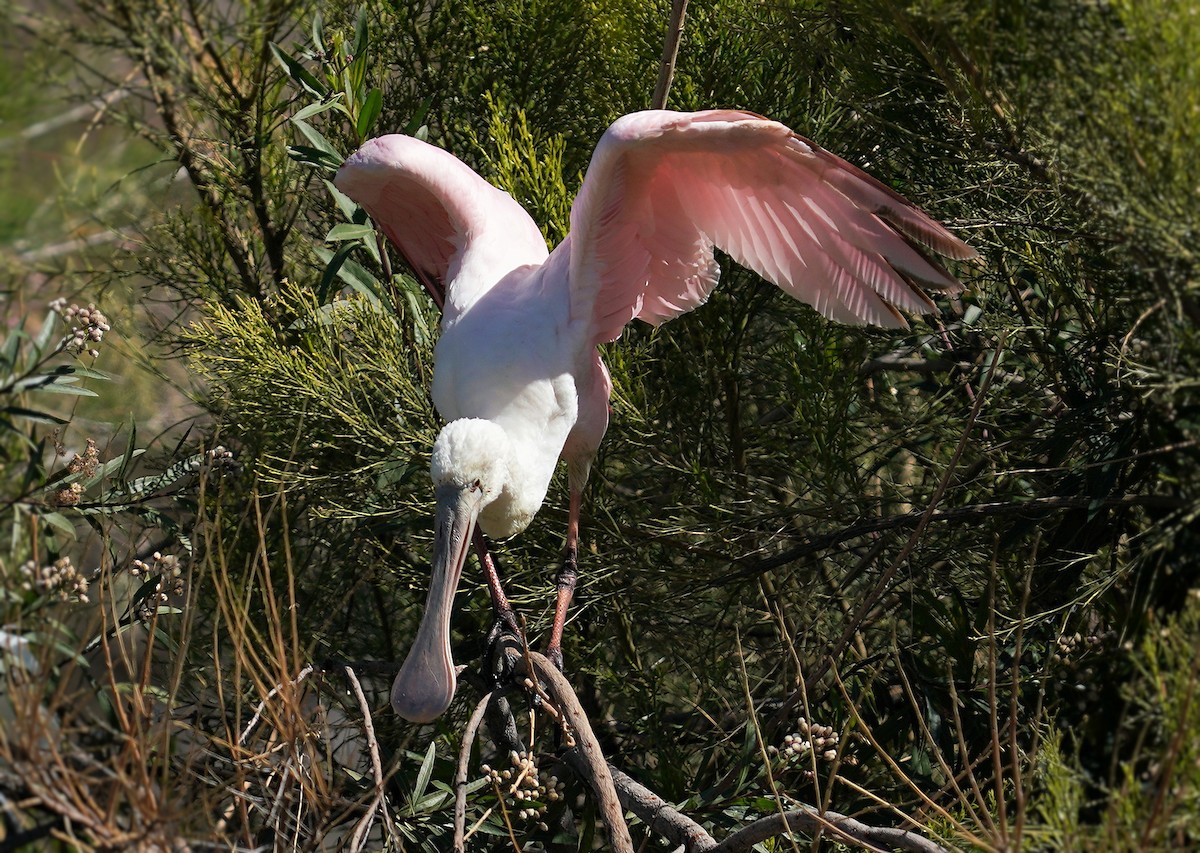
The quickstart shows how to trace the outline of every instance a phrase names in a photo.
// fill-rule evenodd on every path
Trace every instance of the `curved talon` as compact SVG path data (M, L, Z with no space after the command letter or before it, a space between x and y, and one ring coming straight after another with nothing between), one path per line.
M527 646L525 638L510 620L504 619L501 614L497 614L497 619L493 624L486 637L482 676L495 688L511 681L518 661L524 656Z

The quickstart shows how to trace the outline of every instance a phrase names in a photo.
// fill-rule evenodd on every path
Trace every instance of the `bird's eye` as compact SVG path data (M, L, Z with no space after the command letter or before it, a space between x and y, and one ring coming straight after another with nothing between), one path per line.
M482 488L481 480L477 479L473 481L470 487L471 491L474 492L480 491Z

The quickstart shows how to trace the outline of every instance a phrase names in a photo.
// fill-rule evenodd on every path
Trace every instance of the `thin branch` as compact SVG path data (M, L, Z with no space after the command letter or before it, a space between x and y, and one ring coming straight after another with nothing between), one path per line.
M665 37L664 46L658 77L652 103L652 109L665 109L674 74L679 46L684 28L686 10L689 0L673 0L671 13Z
M81 104L55 116L32 124L13 135L0 140L0 150L49 134L62 127L102 113L131 94L128 88L120 87L94 98L85 104Z
M359 681L352 667L346 665L344 671L357 700L363 717L363 728L367 741L375 784L374 799L356 826L351 840L350 849L355 853L362 850L366 842L366 835L370 828L376 809L382 814L392 836L396 835L390 816L387 811L384 793L385 780L370 709Z
M484 695L475 708L464 732L459 754L454 785L455 795L453 850L458 853L465 850L465 825L467 774L472 744L488 707L494 696L494 692L489 692Z
M849 816L830 810L819 812L811 806L798 806L783 813L767 816L733 833L718 843L701 825L671 806L659 796L610 764L610 770L622 805L634 814L654 832L689 853L734 853L749 850L756 844L787 832L812 832L822 829L833 832L848 843L871 849L881 846L885 848L918 851L922 853L947 853L945 848L909 830L871 826Z
M718 587L757 576L852 540L879 533L926 523L945 522L964 522L1005 515L1041 514L1059 510L1084 509L1091 507L1120 508L1143 507L1165 509L1182 509L1193 502L1176 496L1147 494L1143 495L1125 495L1097 500L1086 496L1046 496L1027 499L980 503L947 509L921 510L870 519L850 525L831 533L809 539L768 558L757 560L744 567L712 580L710 586Z
M314 668L311 664L304 667L292 681L277 685L270 690L260 703L254 715L244 729L238 741L239 746L243 744L253 728L257 725L269 701L282 690L285 685L293 687L297 686L313 673Z
M683 847L690 853L704 853L715 848L718 844L701 825L677 810L651 790L610 764L609 769L622 806L632 812L653 831L674 845ZM568 761L574 769L576 760L572 754L568 754Z
M1002 849L1009 849L1009 840L1007 811L1006 780L1003 774L1002 752L997 691L997 664L998 652L996 638L996 590L999 544L998 540L994 546L988 588L987 629L987 675L988 717L990 725L990 741L993 770L993 785L995 790L996 824L999 832Z
M995 834L996 826L987 807L987 801L975 791L983 817L982 819L969 798L965 796L957 777L949 765L944 752L940 747L937 739L931 731L922 710L918 704L919 700L904 669L897 647L893 649L896 672L900 679L903 692L914 712L914 716L930 753L935 757L947 781L947 787L952 788L957 799L963 806L971 820L978 825L983 825ZM970 758L962 741L962 728L956 729L963 761L970 772ZM972 773L970 780L973 785L975 781ZM958 718L957 707L953 714ZM895 635L893 631L893 641L895 644Z
M836 687L853 714L859 732L873 748L882 760L901 782L908 787L925 806L937 814L941 818L959 835L974 845L989 851L995 849L983 839L973 834L962 822L936 801L905 773L896 760L880 743L852 700L838 672L836 665L832 665L830 670Z
M744 853L762 841L790 832L813 832L824 830L839 836L842 840L870 850L893 849L916 851L920 853L948 853L947 849L911 831L897 828L873 827L848 816L832 811L819 812L811 806L803 806L781 814L775 814L760 819L729 836L712 849L710 853Z
M122 233L115 231L102 231L83 237L77 238L23 251L18 254L17 258L20 262L30 264L51 260L60 256L74 254L93 247L107 244L124 242L126 246L134 245Z
M688 853L740 853L767 839L790 832L826 830L835 834L844 841L869 850L888 849L912 850L921 853L946 853L946 849L911 831L897 828L875 827L834 811L819 812L811 806L801 805L754 822L718 842L698 823L674 808L656 794L604 760L585 713L566 678L541 655L532 651L517 664L518 673L532 665L545 685L547 698L557 705L580 745L565 752L564 761L588 781L597 796L605 822L609 824L611 847L615 851L633 850L620 808L630 810L652 831ZM613 830L614 822L624 834L624 847ZM487 705L482 701L475 712Z
M870 612L883 596L896 573L912 554L934 516L965 451L995 375L1000 358L1007 341L1007 332L1000 335L993 353L990 366L982 381L978 394L974 395L973 404L959 440L926 508L919 514L914 529L901 549L864 598L829 653L817 665L809 676L814 686L827 674L833 661L837 660L856 634ZM801 698L803 690L796 690L791 693L775 716L772 727L779 726Z

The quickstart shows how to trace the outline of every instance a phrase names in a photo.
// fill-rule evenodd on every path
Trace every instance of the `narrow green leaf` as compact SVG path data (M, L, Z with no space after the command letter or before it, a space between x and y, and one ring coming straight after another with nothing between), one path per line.
M324 270L317 290L318 298L318 304L323 305L329 302L331 288L332 284L343 264L357 246L351 244L340 247L327 264Z
M24 391L35 390L43 386L55 383L59 381L60 376L53 373L51 374L39 374L26 377L17 382L13 386L13 391L18 393ZM65 385L79 380L76 379L63 379Z
M61 373L86 378L96 379L104 381L112 381L113 375L91 368L75 365L69 366L59 372Z
M311 28L312 45L318 54L325 55L325 50L323 26L323 19L319 10L314 13Z
M417 805L424 795L433 771L436 754L436 740L430 743L423 761L418 773L414 790L410 800L410 813L415 814Z
M311 125L301 119L292 118L292 123L308 141L315 148L337 158L340 163L344 158L330 142L317 130Z
M311 104L295 113L291 118L291 121L304 120L314 115L323 113L332 109L337 110L349 116L349 112L341 100L341 93L338 93L334 99Z
M369 41L368 20L365 6L359 8L355 30L355 37L351 50L352 59L348 70L350 89L356 100L362 100L365 81L368 53Z
M405 287L404 292L405 298L408 304L409 311L412 316L416 341L422 343L429 339L429 330L426 324L421 304L418 300L413 287Z
M365 5L359 7L355 27L355 38L351 49L354 56L358 56L366 51L368 47L368 40L369 36L368 27L369 21Z
M508 838L508 833L505 827L492 822L497 819L494 815L491 820L480 825L476 829L476 833L490 836ZM578 850L585 850L589 851L595 849L590 845L587 847L579 847Z
M51 309L47 314L37 338L33 341L36 353L39 356L46 351L50 344L51 340L55 337L54 333L58 323L58 314Z
M360 139L364 139L368 136L380 114L382 109L382 90L378 87L374 87L369 92L361 108L356 127Z
M305 89L323 99L328 96L328 88L323 84L297 60L285 51L277 44L273 42L269 46L275 57L289 77L301 85Z
M70 384L64 384L61 381L37 386L35 390L52 393L78 396L95 397L99 396L97 393L86 388L77 386Z
M352 260L348 259L337 269L337 276L348 286L365 296L377 305L385 302L382 285L372 274L359 264ZM319 247L316 251L318 256L327 263L331 261L334 253Z
M351 240L370 239L373 243L375 236L375 232L373 227L369 225L361 225L350 223L340 223L331 228L324 238L326 242L341 242Z
M417 109L410 118L404 130L405 135L415 136L424 123L432 104L432 96L426 96Z
M382 259L380 253L380 236L377 230L372 238L364 238L361 245L376 263L382 266Z
M4 364L6 370L12 371L19 357L21 342L29 337L20 329L11 329L5 341L2 349L0 349L0 359Z
M37 422L61 425L68 423L68 420L51 414L16 406L6 406L0 412L3 415L23 418Z
M351 199L335 187L332 181L325 179L324 183L341 211L348 220L354 220L356 214L361 213L361 208Z
M423 797L413 805L413 810L414 814L428 813L437 811L441 806L450 800L453 795L444 791L435 791ZM487 783L487 779L479 780Z
M117 477L119 481L123 482L127 480L130 472L129 469L134 458L136 458L136 444L137 432L136 421L131 413L129 420L129 435L123 457L123 463L120 467Z
M340 167L342 160L339 156L332 155L327 152L307 146L288 146L289 157L300 163L331 171L335 171Z

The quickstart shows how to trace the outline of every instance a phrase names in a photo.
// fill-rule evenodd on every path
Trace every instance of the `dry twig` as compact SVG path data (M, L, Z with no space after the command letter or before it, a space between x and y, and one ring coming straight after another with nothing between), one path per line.
M465 822L467 775L472 744L486 711L494 696L494 692L487 692L477 705L464 732L459 755L454 786L455 790L454 833L453 850L459 853L465 849Z
M370 709L361 686L353 669L345 665L344 670L357 700L363 716L363 728L367 741L375 784L374 799L356 826L351 841L350 849L356 853L362 850L366 842L366 834L369 830L376 810L381 813L392 837L396 837L396 833L386 806L384 791L385 780Z

